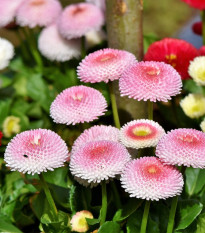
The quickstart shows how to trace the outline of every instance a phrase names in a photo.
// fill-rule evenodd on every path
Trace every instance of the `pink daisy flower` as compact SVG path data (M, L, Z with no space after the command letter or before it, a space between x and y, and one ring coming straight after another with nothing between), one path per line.
M85 180L86 184L88 183L92 184L99 183L104 180L108 180L110 178L114 178L116 175L121 173L126 163L130 160L130 156L128 152L125 147L121 144L117 142L111 141L102 140L100 141L95 141L89 142L80 148L74 153L72 153L70 163L70 169L72 174L76 177L82 179L80 180Z
M121 96L127 96L130 98L137 99L138 101L142 100L146 101L149 100L154 102L158 101L162 101L166 102L172 98L170 97L179 94L182 86L181 78L177 71L171 66L162 62L157 62L151 61L149 62L137 62L133 64L127 69L125 71L122 75L119 81L119 85L121 94Z
M72 153L74 153L85 144L91 141L104 140L115 141L117 142L119 138L119 129L116 128L111 126L99 125L97 125L85 130L75 141L72 148Z
M182 175L175 167L168 165L164 165L158 158L154 157L142 157L142 158L130 161L127 165L121 176L121 180L122 186L130 195L130 197L134 197L149 200L154 200L158 201L160 199L165 199L174 196L179 195L182 191L183 184L184 184Z
M43 55L47 58L52 61L56 60L62 62L67 61L73 58L77 58L80 56L81 52L80 47L81 49L80 41L78 40L69 40L69 41L63 38L62 38L57 29L57 27L54 23L53 25L49 26L41 31L38 41L38 47L42 55Z
M150 45L147 52L144 57L145 62L146 61L155 61L164 62L173 66L181 76L183 80L189 79L188 68L190 61L192 61L197 55L198 57L198 52L196 48L191 44L183 40L172 38L164 38L163 40L157 41Z
M136 62L136 59L134 55L126 51L114 49L107 48L105 49L99 50L90 54L83 59L77 69L77 73L81 81L86 82L94 83L103 81L107 83L110 79L112 81L120 78L121 75L127 67L128 68L132 63Z
M164 162L168 164L176 165L180 166L183 165L188 167L191 166L195 168L205 168L205 133L202 132L194 129L186 129L182 128L184 129L179 129L173 130L169 132L165 135L162 138L159 142L156 149L156 155Z
M164 129L156 122L155 122L151 120L142 119L140 120L134 120L124 125L120 130L120 141L127 147L136 148L134 149L149 147L154 147L156 146L158 142L165 133Z
M50 130L44 129L38 129L26 131L16 135L7 146L4 157L6 164L6 166L10 167L12 171L17 171L30 174L45 172L48 170L52 170L55 168L63 166L65 161L67 160L68 154L68 150L65 142L61 139L59 135L54 132Z
M4 27L8 25L9 23L13 22L16 14L16 11L22 2L24 0L14 0L10 1L6 0L0 0L0 27Z
M88 122L92 121L103 115L106 110L107 104L105 99L101 93L93 88L80 85L82 86L74 86L67 89L60 93L53 102L51 106L50 111L51 116L56 123L67 124L67 125Z
M47 26L55 22L59 16L62 10L61 3L57 0L25 0L18 9L16 17L17 17L17 23L22 26L27 26L31 28L36 27L34 26L39 26L44 27L42 26Z
M59 32L60 32L62 36L68 39L78 38L86 34L88 31L93 30L99 30L103 24L104 22L104 17L103 13L99 8L92 4L88 3L80 3L76 4L72 4L66 7L60 16L60 17L58 21Z

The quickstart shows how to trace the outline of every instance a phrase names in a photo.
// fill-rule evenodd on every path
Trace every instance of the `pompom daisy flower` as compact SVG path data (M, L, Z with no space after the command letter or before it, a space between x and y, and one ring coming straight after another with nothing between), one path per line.
M151 120L142 119L140 120L134 120L124 125L120 130L120 139L121 143L127 147L136 148L134 149L149 147L154 147L156 146L158 142L165 133L164 129L156 122L155 122Z
M1 38L0 39L0 70L6 68L8 65L10 61L10 59L12 59L14 55L14 47L8 40Z
M66 7L63 11L59 18L58 22L58 26L60 34L67 39L79 38L86 34L88 31L93 30L99 30L103 24L104 22L104 17L103 13L100 8L92 4L88 3L79 3L77 4L72 4Z
M72 218L70 222L72 230L72 231L79 232L87 232L89 229L89 227L86 221L86 218L91 219L93 219L93 217L92 213L86 210L83 210L76 213L76 214L72 216Z
M67 124L67 125L88 122L92 121L103 115L106 110L107 104L105 99L101 93L93 88L80 85L82 86L74 86L66 89L58 95L51 105L50 112L51 116L56 123Z
M142 100L146 101L149 100L153 102L162 101L166 102L172 98L170 97L179 94L182 86L181 78L177 71L171 66L162 62L146 61L148 62L137 62L133 64L127 69L125 71L122 75L119 81L119 85L121 96L127 96L130 98L137 99L138 101Z
M204 10L205 8L205 1L203 0L181 0L183 1L192 7L193 7L200 10Z
M116 141L116 143L119 139L119 129L116 128L111 126L100 125L97 125L85 130L75 141L72 148L72 153L75 153L75 151L82 147L85 144L91 141L103 140Z
M81 179L81 181L85 180L85 185L90 182L90 185L97 184L104 180L108 180L109 178L113 178L117 175L121 173L124 168L125 164L130 160L130 155L126 149L123 145L117 142L104 140L98 141L92 141L87 143L76 151L77 152L71 154L70 167L71 173L76 177Z
M16 17L17 23L21 26L27 26L31 28L36 27L34 26L39 26L44 27L42 26L47 26L55 22L59 16L62 10L61 3L57 0L25 0L18 9Z
M56 25L54 24L50 26L49 26L41 31L38 41L38 47L42 55L43 55L47 58L52 61L56 60L62 62L67 61L73 58L77 58L79 57L81 53L80 48L81 48L80 41L76 39L77 40L67 40L62 37L59 33Z
M196 34L201 36L202 34L202 23L200 20L199 22L195 22L192 26L192 31Z
M18 117L13 116L10 116L6 117L6 118L3 123L3 132L5 137L10 137L14 134L15 134L19 133L21 128L20 123L20 118Z
M83 82L97 83L102 81L107 83L109 80L112 81L120 78L120 76L126 68L128 68L132 63L136 62L136 58L133 54L123 50L120 50L107 48L105 49L99 50L92 53L91 53L85 57L77 68L77 73L79 77L79 79Z
M156 149L156 155L164 162L168 164L176 165L180 166L183 165L188 167L191 166L195 168L205 168L205 133L202 132L194 129L188 129L182 128L180 129L172 130L162 137L162 138L159 142Z
M201 56L197 57L192 61L191 60L189 68L188 70L189 74L198 85L205 85L205 56Z
M26 131L16 135L10 142L7 147L5 153L4 157L6 164L6 166L10 167L12 171L17 171L30 174L34 174L44 172L48 170L52 170L55 168L63 166L65 161L67 160L68 154L68 150L66 145L64 141L54 132L50 130L44 129L38 129Z
M205 119L201 122L200 126L203 132L205 133Z
M122 186L125 190L125 191L129 193L130 197L134 197L149 200L154 200L158 201L160 199L165 199L174 196L179 195L182 191L183 184L184 184L182 175L175 167L163 164L158 158L154 157L144 157L139 159L133 160L128 163L121 176L121 180Z
M178 71L181 76L182 79L189 79L188 70L189 62L195 58L197 55L198 57L198 52L196 48L191 45L191 44L183 40L171 38L166 38L159 41L155 42L149 47L147 52L145 55L144 60L147 61L159 61L164 62L171 65Z
M0 27L4 27L13 22L16 14L16 11L22 2L24 0L9 0L11 1L5 0L0 0Z
M180 105L182 109L187 116L191 118L198 118L204 115L205 115L205 97L203 95L199 94L194 94L190 93L190 94L180 101Z

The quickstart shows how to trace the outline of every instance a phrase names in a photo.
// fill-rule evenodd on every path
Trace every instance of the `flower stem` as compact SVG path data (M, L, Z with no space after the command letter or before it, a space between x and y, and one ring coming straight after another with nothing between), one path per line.
M81 55L82 59L84 59L86 55L86 50L85 46L86 40L84 35L81 39Z
M107 196L106 185L105 180L104 183L103 181L101 185L102 189L102 203L101 214L100 225L101 225L105 222L106 218L107 210Z
M153 120L153 102L149 101L148 102L148 118L149 120Z
M57 209L51 194L49 189L47 183L46 183L42 173L38 175L40 176L39 177L43 188L46 196L47 198L48 203L49 203L51 210L53 216L55 221L59 220L58 219L58 214L57 216L58 212Z
M150 205L151 201L147 201L146 200L145 205L142 221L140 233L146 233L147 222L148 218Z
M118 112L116 100L113 88L113 83L111 82L108 83L109 88L111 103L112 107L113 115L115 125L119 130L120 128L120 122Z
M119 194L114 180L111 182L110 182L112 190L113 190L114 200L115 204L118 210L119 209L122 207L122 206Z
M175 196L172 200L171 208L169 216L167 231L167 233L173 233L174 222L175 216L177 205L178 200L178 196Z
M203 45L205 45L205 10L202 10L202 17L201 15L202 21L202 33L203 41Z

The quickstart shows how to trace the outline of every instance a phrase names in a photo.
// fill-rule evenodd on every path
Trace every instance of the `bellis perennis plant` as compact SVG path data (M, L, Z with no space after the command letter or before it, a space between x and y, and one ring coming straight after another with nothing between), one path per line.
M141 12L143 3L139 0L134 1L92 0L81 1L37 0L0 0L0 24L1 30L9 40L0 37L0 146L0 232L38 232L53 233L88 232L92 233L103 232L123 233L186 232L199 233L205 232L203 228L204 217L205 175L203 171L205 167L205 35L203 29L199 36L204 37L204 44L199 50L185 40L174 38L161 38L157 41L152 37L142 34ZM182 0L190 6L202 10L201 29L205 28L205 17L203 1Z

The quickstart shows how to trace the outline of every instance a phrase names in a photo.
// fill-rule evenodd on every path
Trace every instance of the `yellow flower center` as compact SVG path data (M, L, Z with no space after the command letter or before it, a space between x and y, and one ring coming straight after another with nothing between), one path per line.
M205 70L201 69L199 69L198 71L197 69L197 74L195 74L199 77L197 78L201 80L201 81L205 81Z
M139 136L147 136L151 134L151 130L149 128L145 127L137 127L139 128L135 128L133 131L134 135Z
M170 55L166 55L165 57L167 61L167 63L173 66L174 67L176 67L176 62L177 56L174 54L168 54Z
M155 166L151 166L148 168L148 172L151 174L153 174L157 173L157 168Z

